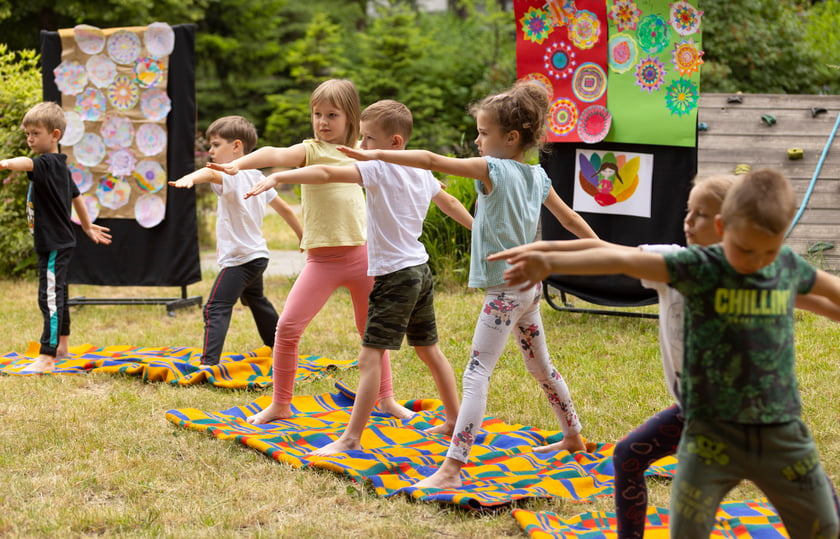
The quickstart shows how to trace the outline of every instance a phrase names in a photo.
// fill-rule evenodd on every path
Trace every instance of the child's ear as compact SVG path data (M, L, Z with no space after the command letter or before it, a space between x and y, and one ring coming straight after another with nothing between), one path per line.
M404 144L404 140L402 136L398 134L394 134L392 138L392 143L391 141L392 148L401 148Z
M506 140L507 144L514 146L518 145L520 137L520 133L516 129L508 132L506 136Z
M242 141L239 139L235 139L232 143L234 152L235 151L243 151L244 146L243 145Z
M52 139L57 142L61 139L62 135L61 130L57 129L54 129L52 133Z
M722 238L724 230L724 223L720 214L716 214L714 220L714 225L718 236Z

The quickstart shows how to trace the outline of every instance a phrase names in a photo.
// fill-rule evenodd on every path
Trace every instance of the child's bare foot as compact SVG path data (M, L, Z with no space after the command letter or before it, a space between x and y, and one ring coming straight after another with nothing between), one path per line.
M423 431L432 434L440 434L446 436L450 436L453 434L455 425L452 423L442 423L444 424L434 426L423 430Z
M562 440L545 446L539 446L534 448L534 453L545 453L559 451L567 451L571 453L582 451L587 451L586 446L580 434L572 436L566 437Z
M266 424L279 419L288 419L292 417L291 408L289 404L280 404L272 402L270 405L260 412L254 415L246 417L246 421L251 424L257 425L262 424Z
M380 399L377 407L383 412L388 414L398 419L410 419L414 414L414 412L408 409L396 401L396 400L393 396Z
M333 442L311 452L306 456L322 456L320 457L331 456L340 453L352 450L361 450L361 445L359 441L348 440L342 437Z
M56 357L44 355L39 355L39 357L28 367L24 370L28 372L35 372L42 373L51 372L56 369L55 362Z
M439 468L434 474L413 485L415 488L430 489L439 489L452 490L461 488L463 485L459 474L452 476L442 472Z

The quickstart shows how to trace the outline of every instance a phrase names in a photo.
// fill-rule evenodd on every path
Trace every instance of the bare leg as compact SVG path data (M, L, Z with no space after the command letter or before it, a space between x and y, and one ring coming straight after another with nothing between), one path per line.
M428 489L432 488L449 490L461 488L463 485L460 475L461 468L466 464L457 460L447 457L442 465L435 473L419 482L414 485L414 487Z
M56 359L67 359L69 356L69 335L63 335L59 337L59 341L58 346L56 350Z
M380 383L381 371L381 364L384 350L369 348L363 346L358 358L358 364L360 372L360 379L350 419L345 430L337 440L309 453L310 456L328 456L350 450L361 450L361 437L368 420L375 406Z
M378 408L383 412L400 419L410 419L414 414L414 412L408 409L401 404L392 396L379 399Z
M55 363L56 357L42 354L27 368L23 370L27 372L36 372L43 373L55 371Z
M440 349L437 344L429 346L416 346L415 350L419 357L429 368L444 406L445 420L443 424L427 429L427 432L451 436L454 430L460 406L454 373L449 362Z
M274 401L256 415L249 416L245 419L248 423L256 425L269 423L275 420L282 419L287 419L292 417L291 407L290 404L281 404Z
M573 452L586 451L586 446L580 434L576 434L574 435L566 436L560 441L544 446L539 446L534 448L534 453L545 453L564 450L573 453Z

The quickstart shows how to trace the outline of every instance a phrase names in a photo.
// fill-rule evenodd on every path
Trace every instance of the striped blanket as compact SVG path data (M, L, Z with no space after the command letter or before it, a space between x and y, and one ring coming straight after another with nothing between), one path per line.
M375 412L362 437L362 451L350 451L329 457L308 457L307 453L336 439L346 427L354 400L354 392L340 383L336 383L337 393L312 396L296 396L292 402L293 418L257 426L248 424L244 418L261 410L270 402L270 396L262 397L247 405L217 412L207 412L196 409L172 409L165 414L168 420L185 428L208 432L218 438L240 442L277 460L298 467L315 467L343 474L360 483L370 483L378 495L388 497L401 493L420 500L453 504L476 510L504 506L516 500L545 497L560 497L577 500L612 494L612 444L589 444L590 452L571 454L563 452L536 455L531 448L562 439L561 432L508 424L496 418L486 417L467 466L463 468L464 487L457 490L417 489L411 485L429 475L441 464L449 444L449 437L427 433L423 429L443 422L443 404L437 399L411 400L403 403L416 414L408 420L400 420ZM673 476L676 460L669 458L658 461L650 471L651 475Z
M223 354L220 363L215 366L200 366L201 349L182 347L167 347L147 348L128 346L109 346L98 348L89 344L70 347L70 358L57 361L55 370L48 374L82 374L91 372L140 376L145 382L165 382L184 386L206 383L218 387L230 389L261 389L272 385L272 358L271 349L265 346L243 354ZM310 380L326 376L338 370L357 366L357 359L338 361L318 356L300 356L296 380ZM37 375L26 370L39 353L39 344L32 341L24 354L8 353L0 358L0 374L18 376Z
M614 513L602 512L591 512L564 519L551 512L534 512L516 508L512 514L524 531L533 539L555 538L560 539L613 539L617 537L615 531L616 525ZM789 537L778 515L766 498L756 500L723 502L716 515L716 525L711 537L716 538L732 538L745 539L750 538L773 539ZM668 522L668 509L649 507L645 532L645 539L669 539Z

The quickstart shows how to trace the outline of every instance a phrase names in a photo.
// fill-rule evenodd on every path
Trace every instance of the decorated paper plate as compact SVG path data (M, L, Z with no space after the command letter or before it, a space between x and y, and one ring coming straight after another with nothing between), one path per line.
M60 140L60 145L72 146L79 142L84 134L85 130L84 122L78 112L74 111L64 111L66 125L63 136Z
M97 54L89 58L86 63L87 75L90 82L99 88L103 88L109 86L113 81L117 73L116 64L109 58L102 54Z
M148 26L144 34L144 39L147 51L158 58L171 54L174 48L175 39L174 32L170 25L166 23L154 22Z
M83 120L88 121L99 121L104 114L106 107L106 99L102 92L95 88L87 87L81 93L76 96L75 105L75 109Z
M79 191L81 193L88 191L93 184L93 176L90 170L86 167L71 163L68 163L68 167L70 171L71 176Z
M592 105L583 110L578 121L577 130L578 135L581 140L586 143L596 143L602 141L607 135L610 129L611 123L611 115L605 107L598 105Z
M135 167L133 175L140 188L149 193L155 193L161 190L167 181L167 175L165 169L160 163L150 160L141 160Z
M549 127L552 132L558 135L566 135L574 129L578 120L578 110L576 105L572 100L561 98L552 102L549 114Z
M117 30L107 39L107 51L110 57L118 64L131 64L137 59L142 50L142 44L140 39L135 33L128 30Z
M590 11L578 9L575 13L568 27L568 35L574 45L580 49L589 49L595 46L601 34L601 24L596 14Z
M123 111L133 109L136 105L139 98L139 90L137 86L133 81L133 78L125 75L118 75L114 80L112 84L108 86L107 93L108 99L113 107Z
M669 21L672 27L679 35L684 36L690 35L696 33L699 29L703 12L699 10L686 1L678 1L670 4L670 14Z
M650 14L641 19L637 29L637 34L638 44L642 51L652 55L656 55L667 47L670 42L671 33L671 29L667 21L658 15Z
M74 27L74 38L77 44L82 51L87 54L96 54L102 51L106 42L106 37L103 31L97 27L85 24L81 24Z
M134 130L132 122L129 118L114 114L108 114L105 118L101 125L100 132L106 146L113 149L127 148L131 146L134 136Z
M537 72L533 72L525 75L526 76L521 77L520 81L527 81L534 82L542 86L550 97L554 95L554 90L553 85L549 78L542 73Z
M73 148L73 152L78 163L84 166L93 167L97 165L104 159L106 151L105 145L100 136L94 133L85 133L77 144Z
M158 154L166 148L167 144L167 138L166 131L160 125L153 123L145 123L137 129L135 138L138 149L146 156L153 156Z
M607 76L603 69L596 63L588 62L579 66L575 71L572 84L573 93L580 101L590 102L598 100L605 94L607 87Z
M143 113L150 121L160 121L166 118L171 109L171 102L166 92L160 89L153 89L143 92L140 98L140 106Z
M127 176L132 174L137 163L137 160L132 151L128 149L120 149L108 152L107 161L108 171L112 174L118 176Z
M162 198L154 194L146 194L139 196L135 204L135 218L140 225L145 228L150 228L159 224L163 219L165 215L165 203Z
M608 62L611 69L618 73L624 73L633 67L638 59L638 49L634 38L628 34L624 33L617 33L610 39L608 47Z
M157 86L163 80L164 68L163 62L152 57L142 57L136 61L134 66L135 80L140 87L145 88L149 88Z
M92 222L98 218L100 208L96 196L81 195L87 211L89 219ZM75 223L80 225L81 224L74 206L71 211L71 220Z
M109 174L102 177L96 190L96 195L101 205L114 210L118 209L126 205L130 201L131 188L129 183L121 177Z
M65 60L53 69L54 76L56 85L61 93L67 95L77 95L84 89L88 81L87 74L84 66L78 62Z

